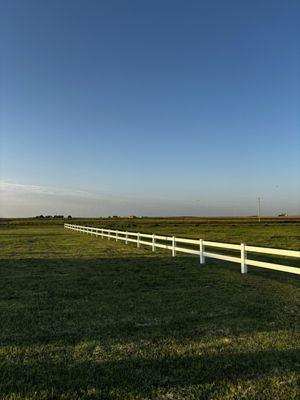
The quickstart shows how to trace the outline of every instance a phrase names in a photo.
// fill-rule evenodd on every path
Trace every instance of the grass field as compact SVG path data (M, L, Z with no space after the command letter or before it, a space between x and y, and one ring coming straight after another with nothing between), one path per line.
M220 219L216 218L173 218L161 219L155 218L133 219L114 219L80 218L68 220L63 220L47 219L41 220L33 218L23 219L0 219L0 229L5 228L10 229L20 227L33 227L62 226L64 222L83 225L148 233L159 233L169 235L174 235L180 237L201 238L223 242L240 243L244 242L251 245L300 250L300 217L290 217L286 218L263 218L259 224L256 218L224 218Z
M166 251L152 253L146 249L64 230L60 222L42 223L38 221L17 220L3 223L0 232L0 369L0 399L239 399L300 399L300 283L298 277L286 274L254 269L245 277L240 274L238 265L208 260L206 266L200 266L196 257L179 256L173 259ZM174 233L179 236L200 237L238 243L243 239L250 243L272 247L299 249L299 222L278 224L269 221L259 224L231 221L226 223L185 221L134 220L104 222L112 227L144 231ZM89 219L90 224L99 223Z

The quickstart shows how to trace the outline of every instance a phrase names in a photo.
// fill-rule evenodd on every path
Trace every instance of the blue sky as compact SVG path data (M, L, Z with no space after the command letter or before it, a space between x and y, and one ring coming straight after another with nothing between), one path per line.
M262 196L262 209L265 214L276 214L283 211L293 214L300 214L300 136L299 132L300 88L299 34L300 6L299 1L125 1L31 1L1 0L1 7L1 216L25 216L43 213L61 213L88 216L116 214L169 215L252 215L256 213L257 196Z

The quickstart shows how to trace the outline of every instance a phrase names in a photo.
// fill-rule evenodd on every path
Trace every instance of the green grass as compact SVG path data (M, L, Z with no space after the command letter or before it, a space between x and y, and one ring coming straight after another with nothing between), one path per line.
M76 218L69 220L67 219L63 220L47 219L41 220L33 218L19 219L0 219L0 228L6 228L10 229L22 227L39 227L62 226L64 222L83 225L140 232L149 233L158 233L180 237L200 238L217 241L231 243L246 243L250 245L263 246L296 250L300 250L300 217L289 217L285 218L263 218L261 224L254 218L163 218L122 219Z
M64 230L60 225L38 225L24 226L20 223L0 229L0 399L217 399L300 399L300 284L297 276L252 268L247 276L240 275L239 265L210 261L204 266L200 266L196 257L179 256L173 259L166 251L153 253L146 249ZM234 242L244 234L249 238L264 237L261 244L272 247L297 248L297 224L268 224L274 227L241 224L235 227L215 223L212 228L206 223L201 226L207 235L221 235L213 239ZM198 226L194 227L189 223L164 223L154 227L158 222L154 220L132 228L160 232L175 233L198 238ZM142 221L120 221L119 224L142 224Z

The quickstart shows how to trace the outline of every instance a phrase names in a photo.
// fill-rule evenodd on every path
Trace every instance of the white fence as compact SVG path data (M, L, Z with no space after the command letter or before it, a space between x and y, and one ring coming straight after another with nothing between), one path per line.
M291 273L300 275L300 268L262 261L253 260L248 258L248 253L256 253L264 255L279 256L285 257L300 258L300 251L287 250L252 246L249 246L244 243L240 244L231 244L208 241L201 239L194 239L178 238L173 236L169 236L131 232L99 228L68 224L64 224L65 228L89 234L108 238L108 240L112 239L125 241L127 245L129 242L136 243L138 248L142 245L151 246L153 252L157 248L171 250L173 257L178 252L197 255L201 264L205 264L205 258L212 258L241 264L241 274L247 273L247 267L252 266ZM207 251L207 249L214 248L238 252L238 256L224 255ZM186 244L191 245L190 248L182 247L181 244Z

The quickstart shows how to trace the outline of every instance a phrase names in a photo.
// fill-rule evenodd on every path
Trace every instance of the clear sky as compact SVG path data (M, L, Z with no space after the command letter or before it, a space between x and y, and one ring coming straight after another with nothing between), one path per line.
M155 1L0 0L1 50L1 203L0 216L25 216L50 213L95 216L114 214L161 215L255 215L258 195L262 197L263 214L300 213L300 61L299 53L300 31L300 2L296 0L212 1Z

